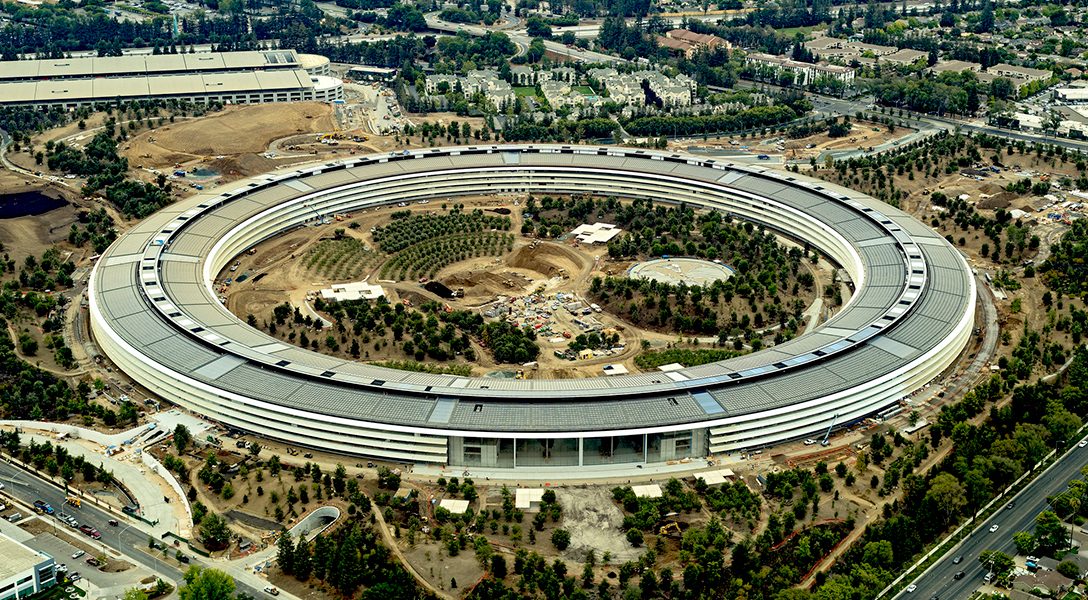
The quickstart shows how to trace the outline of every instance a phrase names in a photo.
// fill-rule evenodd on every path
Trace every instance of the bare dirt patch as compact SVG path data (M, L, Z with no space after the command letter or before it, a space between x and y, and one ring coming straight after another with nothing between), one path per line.
M161 128L151 134L155 139L153 145L162 151L207 156L264 152L272 140L285 136L300 133L328 131L335 127L331 107L323 103L304 102L300 103L281 103L228 107L220 112L208 117ZM134 152L139 142L147 143L145 134L132 143Z

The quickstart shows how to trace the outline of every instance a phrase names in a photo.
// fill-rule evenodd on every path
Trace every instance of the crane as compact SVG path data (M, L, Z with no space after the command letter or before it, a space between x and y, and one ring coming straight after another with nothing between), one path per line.
M829 445L829 437L832 430L837 421L839 414L835 413L827 430L824 437L821 441L821 446L825 446L825 447Z

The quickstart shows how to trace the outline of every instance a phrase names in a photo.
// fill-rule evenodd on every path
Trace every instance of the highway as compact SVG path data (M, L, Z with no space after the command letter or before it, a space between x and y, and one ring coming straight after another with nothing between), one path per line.
M967 600L982 583L987 570L978 560L980 553L986 550L1000 550L1011 556L1016 554L1013 534L1020 531L1033 531L1035 517L1048 507L1046 498L1066 490L1068 481L1080 477L1080 470L1088 461L1088 449L1074 446L1060 460L1014 497L1015 505L1011 508L1001 508L985 521L978 524L976 529L957 547L949 552L936 563L912 582L918 587L913 593L901 592L895 597L905 599L913 598L928 599L936 597L942 600ZM966 576L959 580L953 578L954 574L961 570L965 571ZM961 564L952 564L955 556L963 556ZM998 532L990 533L989 529L994 523L999 526Z
M81 523L96 528L102 536L99 542L110 548L123 554L127 558L144 566L165 580L177 583L183 579L182 571L147 552L149 534L142 529L143 524L128 520L107 512L89 503L84 503L80 509L65 504L65 493L53 485L5 461L0 461L0 481L6 486L2 493L15 498L28 505L39 499L49 503L56 511L70 514ZM235 578L237 591L248 594L255 599L266 595L263 591L248 585ZM194 564L200 559L186 548L182 548L183 553L191 557ZM109 519L117 519L120 524L117 528L108 524ZM74 529L70 532L76 536L84 535ZM208 567L223 568L210 561ZM59 557L57 562L65 562L64 557ZM47 521L53 517L43 516ZM86 570L87 567L72 570Z

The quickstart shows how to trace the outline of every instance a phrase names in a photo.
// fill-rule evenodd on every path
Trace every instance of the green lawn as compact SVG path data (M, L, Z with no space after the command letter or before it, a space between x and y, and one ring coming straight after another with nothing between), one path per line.
M537 92L535 86L526 86L522 87L514 87L513 90L517 97L530 97L537 96Z
M811 37L813 30L826 28L823 26L806 26L804 27L800 27L777 29L776 32L782 35L787 36L792 38L796 33L801 32L807 37Z
M596 93L591 87L587 86L573 86L573 90L583 95L596 95Z

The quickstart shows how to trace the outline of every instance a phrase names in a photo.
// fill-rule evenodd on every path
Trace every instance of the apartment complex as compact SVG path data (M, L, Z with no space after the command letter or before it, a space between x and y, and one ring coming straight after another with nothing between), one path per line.
M810 84L821 77L829 77L841 81L845 84L851 84L855 77L855 71L851 68L837 65L806 63L779 56L761 53L753 53L746 56L746 64L757 70L769 70L793 74L795 85L805 86Z

